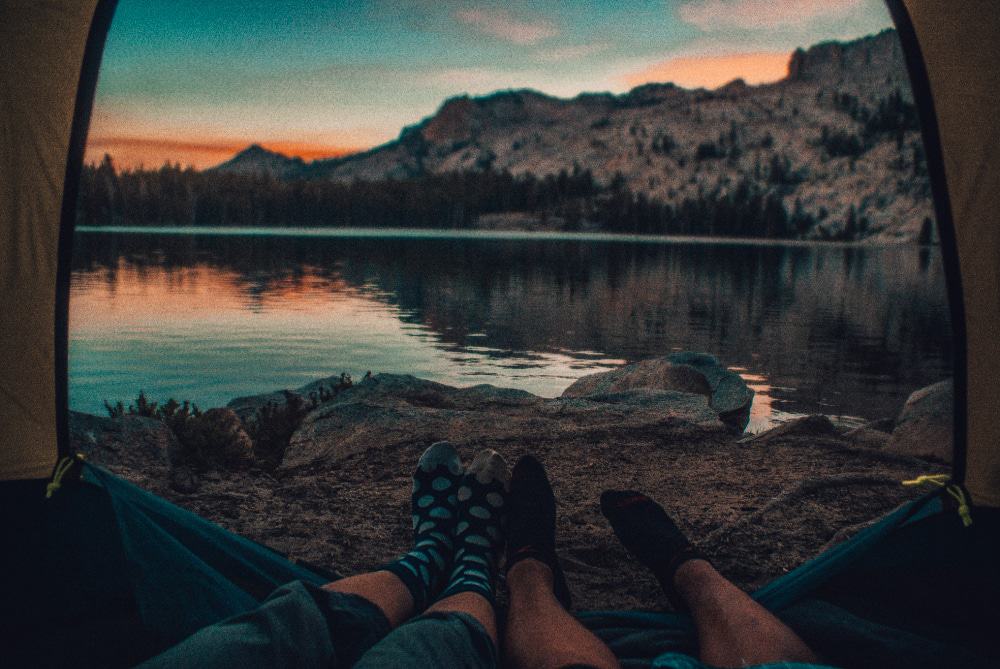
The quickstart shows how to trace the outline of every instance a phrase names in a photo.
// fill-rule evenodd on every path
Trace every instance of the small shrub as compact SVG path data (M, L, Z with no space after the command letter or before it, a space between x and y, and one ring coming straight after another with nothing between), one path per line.
M258 463L265 468L276 468L281 462L292 436L308 413L322 404L334 398L342 391L354 385L350 374L342 373L337 383L329 387L322 385L316 390L309 393L308 401L300 395L286 390L283 403L271 402L259 409L247 427L253 443L253 452ZM367 372L365 379L371 377L371 372Z
M284 404L271 402L259 409L249 427L250 436L253 441L255 457L264 468L275 468L280 464L292 436L311 409L300 395L286 390Z
M719 159L725 157L725 151L722 149L714 142L709 141L700 143L697 148L695 158L700 161L703 160Z
M134 415L144 417L158 418L158 408L156 402L150 402L145 395L143 390L140 390L135 405L131 404L126 409L122 402L118 401L115 405L111 405L105 398L104 405L108 413L110 418L117 418L129 415Z
M827 126L823 126L820 138L819 143L830 157L857 157L863 154L866 149L865 142L856 133L852 133L840 130L831 131Z
M794 169L789 159L783 155L774 154L771 158L768 170L768 181L773 184L784 187L796 185L802 183L806 180L806 176L801 169Z
M651 143L651 149L654 153L658 153L666 155L670 155L673 151L678 146L676 141L673 136L668 133L663 133L655 136Z
M191 415L182 421L178 420L174 429L179 446L175 461L190 466L196 470L221 469L238 469L246 467L253 463L254 457L253 443L235 412L227 408L214 408L198 415Z
M201 471L214 468L238 468L247 466L252 462L253 452L252 443L237 415L230 409L212 409L203 413L197 406L188 401L178 402L172 398L161 404L150 400L141 390L134 405L129 403L127 409L120 400L112 406L106 399L104 403L110 417L138 416L152 418L160 421L170 428L177 440L177 450L170 454L172 462Z

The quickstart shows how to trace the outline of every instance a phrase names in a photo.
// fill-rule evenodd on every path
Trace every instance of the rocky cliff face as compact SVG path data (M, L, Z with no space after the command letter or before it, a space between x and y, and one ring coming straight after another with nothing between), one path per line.
M846 43L826 42L791 54L788 77L774 84L750 86L738 80L712 91L683 89L671 84L647 84L622 95L582 94L568 101L528 90L505 91L478 98L460 97L447 100L436 114L403 130L399 139L361 154L293 166L286 157L271 155L261 165L275 175L341 180L401 178L452 171L493 169L541 176L589 169L600 184L609 184L620 175L631 191L677 205L707 193L723 195L745 181L780 195L788 212L806 214L812 218L807 236L826 237L854 229L857 236L882 240L915 239L932 208L920 136L902 52L894 30ZM233 160L219 169L233 169Z

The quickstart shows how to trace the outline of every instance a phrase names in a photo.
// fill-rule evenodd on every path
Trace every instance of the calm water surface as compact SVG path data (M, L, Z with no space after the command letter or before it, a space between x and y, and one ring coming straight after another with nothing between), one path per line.
M501 235L488 239L442 233L362 231L277 235L261 231L191 234L80 231L76 234L70 309L70 402L75 410L101 413L104 400L129 400L142 389L155 398L191 399L203 407L222 405L232 397L299 385L344 370L359 378L365 371L407 373L455 385L491 383L555 397L576 378L630 361L681 350L709 351L740 373L757 392L750 429L757 430L791 415L817 412L863 420L895 415L910 391L950 375L951 345L942 263L937 251L910 247L873 248L826 245L768 245L590 237Z

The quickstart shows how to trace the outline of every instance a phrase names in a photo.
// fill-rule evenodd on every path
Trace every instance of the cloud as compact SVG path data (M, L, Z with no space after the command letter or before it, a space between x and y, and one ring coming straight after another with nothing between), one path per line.
M464 9L456 11L454 15L457 20L470 26L485 34L520 45L530 45L555 36L560 32L552 22L542 19L527 21L518 19L505 10Z
M840 19L848 16L864 4L864 0L691 0L678 7L678 15L682 20L707 32L715 32L736 29L762 30L803 27L819 19Z
M749 84L758 84L776 81L786 76L789 59L788 52L757 52L719 55L679 56L651 65L639 71L625 75L622 80L630 87L655 82L662 83L671 82L686 88L716 88L737 78L742 78Z
M567 46L537 51L534 55L535 60L542 62L561 62L575 60L606 51L611 47L611 43L606 42Z

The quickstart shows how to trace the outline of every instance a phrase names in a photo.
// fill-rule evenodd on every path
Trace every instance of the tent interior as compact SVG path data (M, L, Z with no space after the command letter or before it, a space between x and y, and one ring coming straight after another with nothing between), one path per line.
M200 628L253 607L276 586L295 579L324 584L331 576L292 562L276 552L228 532L73 456L68 437L67 344L69 269L77 189L103 46L116 3L108 0L6 0L0 22L2 101L0 105L0 391L0 511L4 536L2 613L6 666L125 666L152 656ZM832 664L851 666L999 666L1000 650L992 634L1000 609L1000 425L995 416L1000 353L995 334L1000 321L1000 115L997 98L1000 87L1000 16L988 0L945 3L934 0L905 0L888 2L903 44L921 119L947 276L955 340L955 453L950 481L753 594ZM578 615L629 666L651 666L660 653L694 648L692 621L684 614L589 610Z

